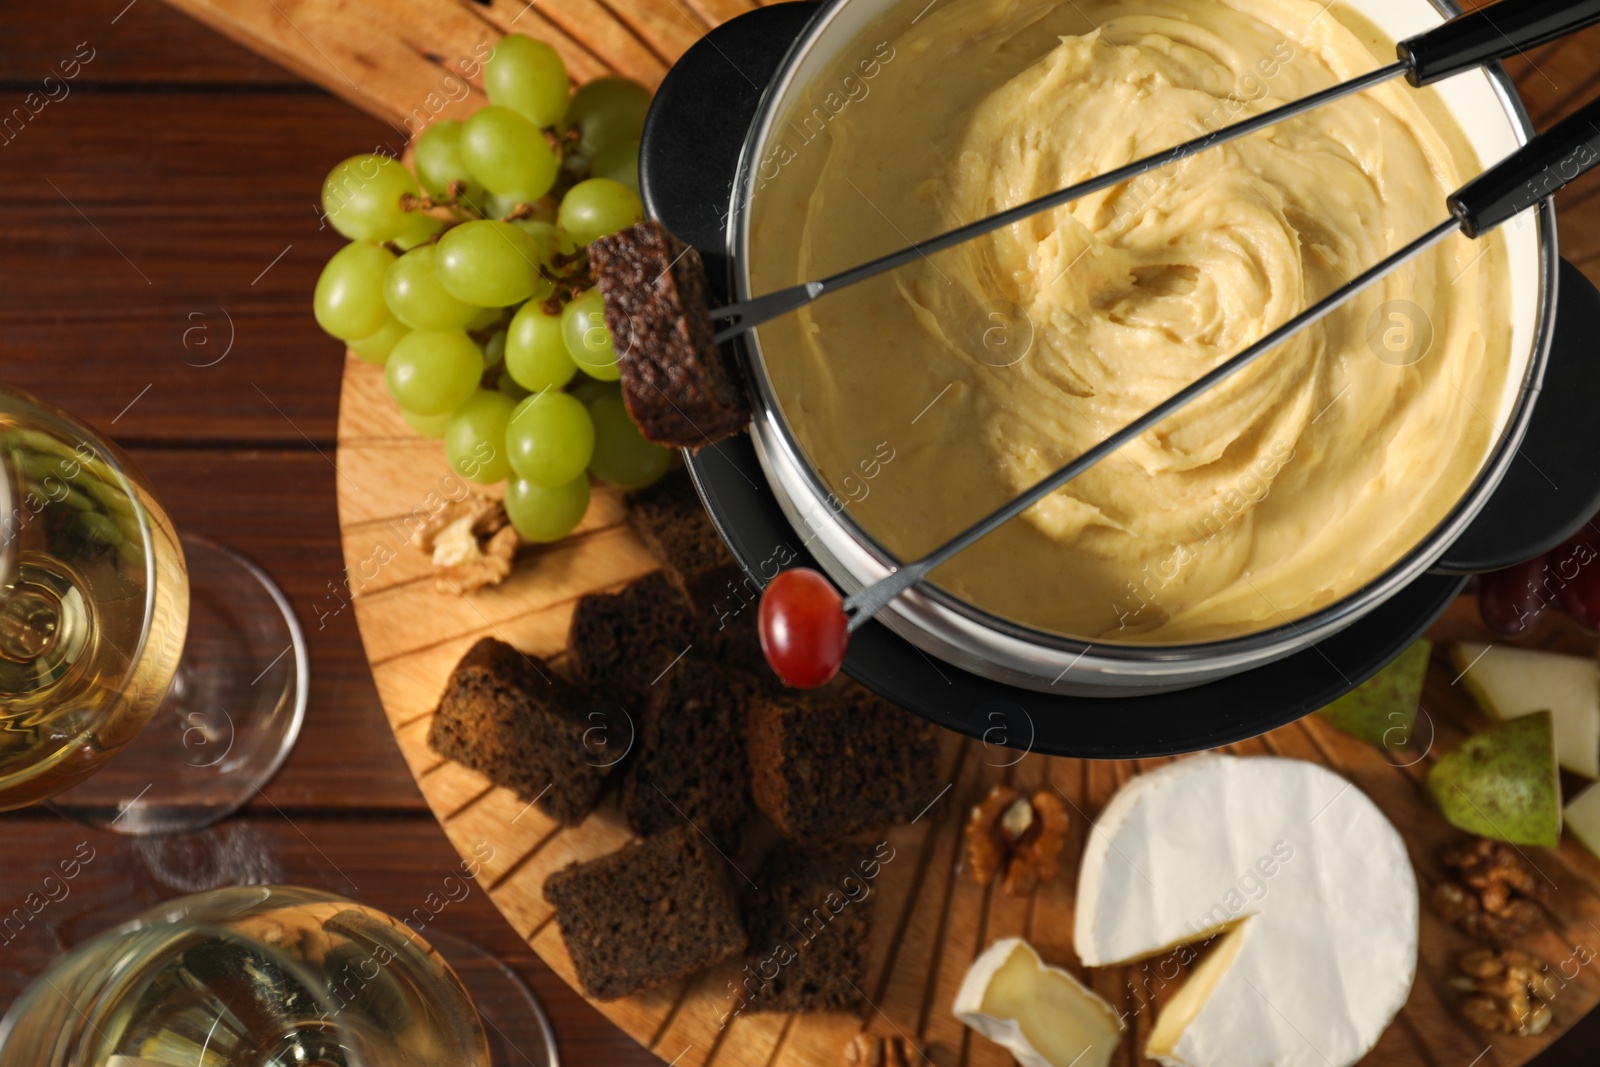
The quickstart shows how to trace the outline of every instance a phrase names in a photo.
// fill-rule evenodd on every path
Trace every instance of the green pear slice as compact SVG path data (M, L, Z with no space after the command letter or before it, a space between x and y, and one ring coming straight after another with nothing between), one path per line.
M1600 782L1585 788L1567 804L1564 810L1565 826L1592 853L1600 857Z
M1432 645L1428 640L1418 640L1370 679L1317 712L1336 727L1381 749L1402 749L1409 741L1419 704Z
M1554 750L1552 716L1542 709L1495 725L1465 741L1457 750L1439 758L1428 774L1427 785L1442 814L1452 825L1470 833L1515 844L1555 846L1559 843L1562 814L1559 799L1559 774Z
M1556 750L1561 767L1589 778L1600 778L1600 662L1587 658L1505 646L1462 642L1451 647L1451 659L1480 708L1491 717L1508 720L1539 710L1549 710L1553 716Z

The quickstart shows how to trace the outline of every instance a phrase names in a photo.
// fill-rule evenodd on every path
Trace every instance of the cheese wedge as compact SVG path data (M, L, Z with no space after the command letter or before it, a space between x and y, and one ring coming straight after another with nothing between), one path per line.
M1158 956L1219 934L1157 1019L1145 1052L1170 1067L1349 1067L1372 1049L1407 998L1417 966L1418 894L1416 879L1398 832L1360 789L1321 765L1281 758L1208 755L1186 759L1134 779L1113 797L1090 834L1080 873L1075 929L1076 949L1086 966L1107 966Z
M994 942L970 965L952 1008L956 1018L1011 1052L1023 1067L1106 1067L1120 1043L1123 1023L1109 1003L1081 984L1070 972L1045 964L1028 942L1015 937Z

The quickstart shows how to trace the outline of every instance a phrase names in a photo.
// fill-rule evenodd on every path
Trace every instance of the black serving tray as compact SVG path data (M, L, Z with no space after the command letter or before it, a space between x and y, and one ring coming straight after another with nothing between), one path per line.
M1266 732L1322 707L1375 673L1421 635L1475 573L1510 565L1556 547L1600 508L1600 419L1593 413L1600 394L1600 363L1591 353L1600 332L1600 294L1571 264L1561 263L1559 308L1549 367L1517 460L1476 520L1448 551L1435 572L1422 576L1349 628L1285 659L1212 683L1156 695L1088 697L1040 693L989 680L933 658L874 621L853 634L844 671L879 694L939 724L997 746L1088 758L1134 758L1174 754L1221 746ZM727 301L731 274L726 237L738 160L762 95L794 41L822 5L799 1L759 8L716 28L687 52L666 76L649 115L641 148L641 174L646 210L702 254L716 296ZM739 436L688 456L690 471L714 522L757 589L778 565L819 567L781 511L747 437ZM744 610L756 611L754 593Z

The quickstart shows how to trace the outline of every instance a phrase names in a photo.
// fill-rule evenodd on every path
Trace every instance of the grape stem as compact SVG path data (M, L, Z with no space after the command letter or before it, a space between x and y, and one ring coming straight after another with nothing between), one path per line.
M540 275L555 285L556 289L544 302L543 307L547 314L555 315L560 313L563 306L595 284L589 269L587 253L586 249L569 254L557 251L552 254L550 268L541 263L538 268Z
M481 211L469 202L463 200L467 187L467 183L459 178L450 182L446 187L450 198L448 205L452 210L458 210L473 219L480 219L485 217Z
M581 138L581 131L575 126L564 132L559 132L553 128L546 127L542 131L548 143L559 159L563 160L572 155Z
M402 195L400 203L403 211L426 211L444 208L454 214L457 222L481 219L483 215L468 205L463 204L460 200L460 191L456 187L462 184L456 181L448 187L454 195L448 200L435 200L426 194L419 196L407 193Z

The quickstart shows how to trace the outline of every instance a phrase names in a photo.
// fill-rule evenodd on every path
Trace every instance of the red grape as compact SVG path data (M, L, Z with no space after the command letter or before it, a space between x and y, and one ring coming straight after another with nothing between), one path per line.
M1600 541L1587 526L1551 553L1548 559L1552 579L1557 588L1561 606L1581 628L1592 633L1600 633Z
M764 589L759 610L759 634L765 657L784 684L797 688L816 688L833 678L843 663L849 638L848 623L841 596L826 577L811 568L795 568L781 572Z
M1516 636L1527 631L1549 605L1546 587L1546 557L1541 557L1498 571L1483 575L1479 596L1480 616L1490 629L1504 636Z

